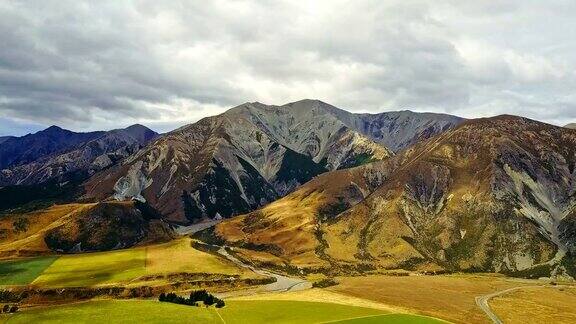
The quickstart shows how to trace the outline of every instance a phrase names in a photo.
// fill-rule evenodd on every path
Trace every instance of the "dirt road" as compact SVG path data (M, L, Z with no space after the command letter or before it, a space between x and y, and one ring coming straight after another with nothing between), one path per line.
M245 263L241 261L229 253L228 252L225 247L220 247L217 252L221 255L239 266L249 269L254 272L261 275L268 276L276 278L276 282L269 284L264 286L265 291L271 292L294 291L308 289L312 287L311 283L303 279L290 277L271 272L270 271L256 268L253 266Z
M489 305L489 300L495 297L499 296L515 291L522 289L530 288L534 288L545 287L541 285L539 286L522 286L511 288L504 290L495 292L487 295L481 296L476 297L476 303L486 314L494 323L499 324L503 323L501 319L492 311Z

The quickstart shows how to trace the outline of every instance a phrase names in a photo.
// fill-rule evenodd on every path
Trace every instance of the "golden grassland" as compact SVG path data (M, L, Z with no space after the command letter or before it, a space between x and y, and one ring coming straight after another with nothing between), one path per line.
M482 311L476 304L475 297L510 288L525 285L533 285L534 281L516 280L498 276L462 275L424 276L407 276L403 277L375 275L363 277L348 277L338 278L339 285L328 288L328 290L338 293L368 300L403 309L409 312L435 317L457 323L489 323L488 319Z
M214 255L194 249L190 238L184 237L170 242L146 247L140 247L122 250L61 256L38 277L33 281L34 285L53 287L78 287L138 283L138 278L148 276L175 273L202 273L232 275L239 275L244 278L259 278L260 276ZM157 282L147 282L147 284L163 283L162 279Z
M316 257L312 258L298 258L301 254L314 251L318 244L314 234L316 223L316 207L323 198L321 193L297 193L291 196L292 199L282 199L270 204L259 211L223 222L216 227L216 233L230 242L244 241L256 244L273 244L281 248L283 257L290 259L294 258L306 265L312 266L316 263L324 263Z
M332 303L351 306L370 308L377 309L391 313L408 313L408 310L401 307L392 306L366 299L355 297L337 292L324 289L319 289L315 288L311 289L298 291L282 292L259 294L237 297L230 298L230 300L252 300L256 301L261 300L302 301Z
M146 270L147 274L177 273L180 272L206 273L214 273L232 275L239 274L245 277L258 277L252 271L245 269L212 254L200 251L192 247L192 241L189 237L185 237L166 243L150 246L146 248L147 254Z
M506 323L576 323L576 288L562 287L532 287L519 290L491 299L489 304L494 312Z
M0 257L28 256L51 253L44 240L44 234L48 231L65 223L78 212L94 206L96 204L66 204L64 205L55 205L51 207L22 215L18 214L12 214L0 218L0 230L3 230L4 235L0 237ZM13 223L19 218L26 218L28 225L25 231L18 232L14 230Z

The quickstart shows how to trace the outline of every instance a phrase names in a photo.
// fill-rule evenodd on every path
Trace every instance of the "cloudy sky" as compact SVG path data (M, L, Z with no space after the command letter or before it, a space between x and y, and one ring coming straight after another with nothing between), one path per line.
M281 104L305 98L317 98L350 111L375 112L405 109L442 112L468 117L490 116L504 113L521 115L557 124L576 122L576 0L451 0L257 1L147 1L11 0L0 2L0 135L21 135L54 124L74 130L112 129L139 122L161 131L166 131L247 101Z

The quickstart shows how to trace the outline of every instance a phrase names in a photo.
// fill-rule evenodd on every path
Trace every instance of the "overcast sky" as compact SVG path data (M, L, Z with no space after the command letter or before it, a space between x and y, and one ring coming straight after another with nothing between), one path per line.
M139 122L159 131L166 131L248 101L281 104L306 98L317 98L349 111L376 112L404 109L450 113L466 117L480 117L506 113L525 116L557 124L576 122L576 0L449 0L259 1L103 1L55 0L21 1L0 1L0 135L21 135L54 124L73 130L111 129Z

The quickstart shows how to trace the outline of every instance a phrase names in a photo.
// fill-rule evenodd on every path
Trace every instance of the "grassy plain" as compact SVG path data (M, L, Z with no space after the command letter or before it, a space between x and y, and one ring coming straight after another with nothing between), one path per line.
M92 286L102 284L114 283L126 281L146 274L145 266L146 258L146 251L142 248L123 250L110 252L92 253L62 256L57 260L36 279L32 284L51 287L59 287Z
M201 308L151 301L135 301L97 301L72 304L61 306L44 307L21 311L9 317L6 323L182 323L186 322L207 323L221 323L214 311Z
M151 246L147 248L147 255L146 270L147 274L174 273L182 272L199 273L214 273L231 275L240 274L246 277L257 277L254 273L222 259L209 253L203 252L191 247L192 239L185 237L167 243Z
M41 257L6 261L0 262L0 285L23 285L31 283L36 278L58 258L54 256L49 256L45 257Z
M245 278L255 278L259 276L250 271L239 267L214 255L194 249L191 245L191 238L182 238L167 243L144 247L138 247L130 249L105 252L78 254L61 256L36 279L33 284L50 287L83 287L90 286L127 283L140 277L151 275L157 275L173 273L211 273L229 275L238 274Z
M154 301L138 300L130 301L98 301L25 310L9 317L7 323L138 323L144 322L149 323L231 323L317 323L328 322L359 317L380 315L385 313L380 310L327 303L301 302L295 301L228 301L226 307L221 309L185 306Z
M333 322L330 323L339 324L384 324L388 323L401 324L445 324L449 322L447 322L428 317L426 317L408 314L388 314L384 315L363 317Z
M527 288L496 297L490 300L489 304L494 312L502 319L504 323L576 323L576 288L541 287L543 288Z
M232 300L237 301L265 301L269 300L284 301L302 301L324 303L330 303L367 308L378 309L387 313L406 313L407 310L399 307L395 307L369 300L355 297L327 290L328 289L308 289L306 290L268 293L264 294L257 294L238 297L233 297Z
M343 294L366 299L392 306L397 306L410 312L439 318L457 323L489 323L488 319L482 311L476 304L475 297L510 288L525 285L530 285L535 283L521 280L514 280L496 276L457 275L435 276L409 276L403 277L375 275L364 277L338 278L339 285L328 288L329 290Z

